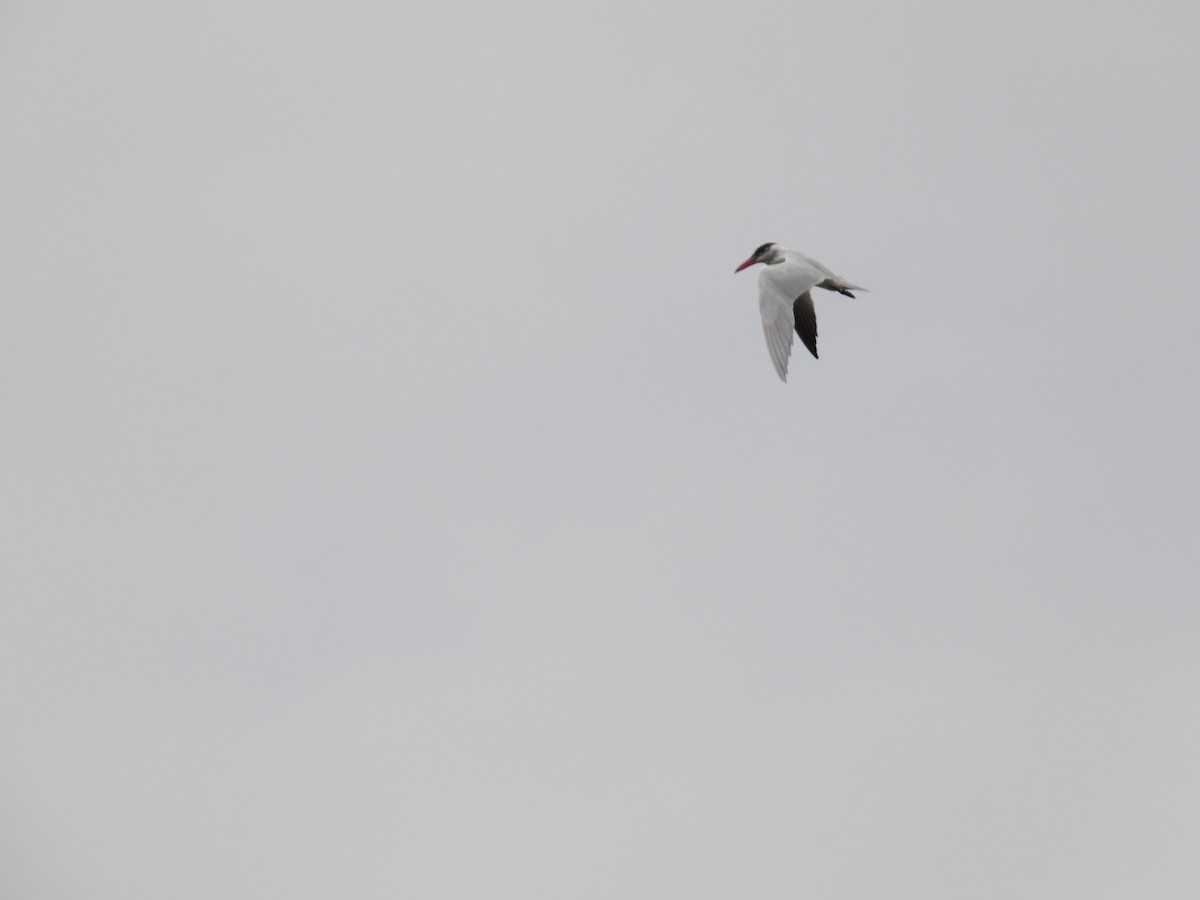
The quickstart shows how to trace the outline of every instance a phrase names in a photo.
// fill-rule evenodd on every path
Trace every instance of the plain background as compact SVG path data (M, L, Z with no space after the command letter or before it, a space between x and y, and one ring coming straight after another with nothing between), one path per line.
M9 1L0 6L0 378L1 420L0 893L6 900L178 898L985 898L1194 898L1200 885L1200 520L1196 260L1200 223L1199 6L1182 2L510 3ZM795 354L789 385L776 380L760 331L755 276L732 269L764 240L807 251L871 293L818 297L822 360Z

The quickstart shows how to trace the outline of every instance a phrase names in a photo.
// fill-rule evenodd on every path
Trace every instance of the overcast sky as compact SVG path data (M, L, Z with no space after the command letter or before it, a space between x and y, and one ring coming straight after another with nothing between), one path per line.
M519 3L6 1L0 8L0 546L0 894L7 900L348 898L1008 900L1194 900L1200 880L1200 372L1195 264L1200 227L1199 6L1170 2ZM818 296L822 360L796 353L787 386L773 372L758 321L756 274L732 269L765 240L803 249L870 293Z

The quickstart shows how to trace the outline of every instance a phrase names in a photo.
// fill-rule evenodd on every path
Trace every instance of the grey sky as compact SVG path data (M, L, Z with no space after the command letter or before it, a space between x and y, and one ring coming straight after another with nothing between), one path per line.
M1200 233L1197 6L1183 3L467 4L220 2L202 4L15 2L0 7L0 363L4 626L0 630L0 894L7 898L877 898L1189 898L1200 883L1200 613L1195 242ZM755 276L732 268L764 240L798 247L872 292L818 298L822 360L795 355L788 385L776 380L760 333Z

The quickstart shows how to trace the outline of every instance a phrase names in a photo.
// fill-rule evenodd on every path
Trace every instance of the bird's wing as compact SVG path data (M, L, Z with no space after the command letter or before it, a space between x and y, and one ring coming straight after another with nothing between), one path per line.
M810 291L806 291L797 298L793 305L793 312L796 331L805 347L810 351L814 358L818 358L817 343L817 324L814 306Z
M760 296L760 311L762 316L763 330L771 359L781 380L786 382L788 362L792 342L793 324L793 311L790 305L778 302L764 292Z
M811 321L811 346L807 338L808 328L797 328L796 310L804 306L802 300L809 290L825 278L824 272L802 263L788 262L765 266L759 276L760 298L760 310L765 338L772 361L781 380L786 381L793 330L798 330L807 347L815 352L816 326L810 297L807 302L807 316Z

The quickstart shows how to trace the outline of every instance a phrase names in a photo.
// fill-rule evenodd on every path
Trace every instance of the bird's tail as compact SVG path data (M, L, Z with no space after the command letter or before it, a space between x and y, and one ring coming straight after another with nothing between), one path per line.
M836 278L826 278L819 286L827 290L836 292L851 298L855 298L855 294L851 291L869 291L864 287L846 282Z

